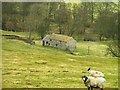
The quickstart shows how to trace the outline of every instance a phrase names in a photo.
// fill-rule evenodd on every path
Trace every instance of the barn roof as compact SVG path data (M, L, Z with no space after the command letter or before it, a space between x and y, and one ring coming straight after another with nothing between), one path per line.
M48 35L42 39L44 40L42 41L48 41L49 39L62 41L66 42L70 40L75 40L73 38L65 35L57 34L50 34L52 35Z
M53 39L63 41L68 41L74 38L64 35L58 34L52 34L50 38Z
M45 41L48 41L50 37L50 35L48 35L41 40Z

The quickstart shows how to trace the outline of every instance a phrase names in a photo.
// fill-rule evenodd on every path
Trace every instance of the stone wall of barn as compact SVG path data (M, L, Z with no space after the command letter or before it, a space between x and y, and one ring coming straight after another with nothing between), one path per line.
M73 39L68 40L66 41L62 41L58 39L59 40L55 39L52 39L51 36L48 36L46 37L42 40L46 43L44 43L45 46L49 46L57 48L64 50L67 50L73 52L75 50L76 46L76 41Z
M72 51L71 52L75 50L76 46L76 41L74 40L69 40L66 45L67 45L68 50Z
M65 50L66 48L66 42L61 41L57 40L51 40L49 41L50 45L50 46L58 48Z

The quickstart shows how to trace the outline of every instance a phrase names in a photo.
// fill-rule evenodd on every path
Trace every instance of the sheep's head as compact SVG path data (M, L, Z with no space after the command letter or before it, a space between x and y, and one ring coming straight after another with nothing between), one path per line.
M82 76L82 81L83 79L84 83L87 81L88 77L86 76Z

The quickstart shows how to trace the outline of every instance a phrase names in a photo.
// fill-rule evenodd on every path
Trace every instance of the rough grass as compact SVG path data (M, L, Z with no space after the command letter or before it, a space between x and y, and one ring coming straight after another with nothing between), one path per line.
M104 44L96 42L79 42L77 45L77 49L80 54L81 55L86 56L84 55L95 56L105 56L107 52L107 48L106 44ZM109 56L110 56L110 55L109 54Z
M5 88L55 88L85 88L85 87L81 78L82 75L88 75L87 70L90 67L97 70L104 72L106 80L107 80L105 87L108 88L117 88L118 86L118 59L114 57L107 56L107 57L101 52L105 51L106 45L95 42L79 42L77 46L77 49L79 53L79 55L72 55L68 53L61 50L49 47L45 47L41 46L41 41L36 41L36 45L30 45L21 41L15 40L3 39L2 42L2 60L3 66L2 64L3 69L2 78L2 87ZM88 44L90 47L90 55L87 55L87 50Z

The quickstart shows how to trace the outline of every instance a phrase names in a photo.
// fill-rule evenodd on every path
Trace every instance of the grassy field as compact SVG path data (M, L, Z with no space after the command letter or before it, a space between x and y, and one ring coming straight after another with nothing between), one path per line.
M87 69L90 67L97 70L104 72L106 80L106 84L105 87L108 88L117 88L118 86L118 59L114 57L109 56L105 56L107 46L103 43L99 42L78 42L77 45L77 50L79 53L79 55L72 55L64 51L57 49L49 47L45 47L41 46L41 41L35 41L37 45L30 45L21 41L16 40L2 39L2 66L3 70L2 75L2 87L5 88L85 88L85 87L81 78L82 75L88 75ZM88 56L88 45L90 50Z

